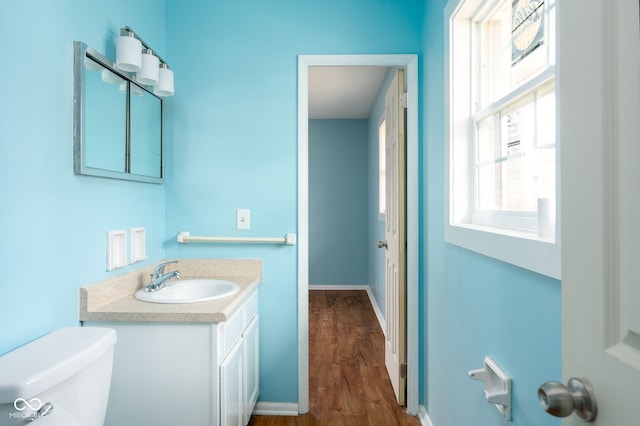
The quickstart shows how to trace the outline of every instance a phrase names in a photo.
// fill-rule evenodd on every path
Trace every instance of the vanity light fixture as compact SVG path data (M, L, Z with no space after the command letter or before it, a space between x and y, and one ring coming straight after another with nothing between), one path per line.
M141 54L142 62L142 66L141 70L137 72L136 76L136 80L141 83L145 85L154 85L158 84L159 80L159 61L158 57L154 55L152 49L144 49Z
M136 73L135 80L141 84L149 86L153 86L153 93L160 97L174 96L174 83L173 72L165 61L150 48L129 26L121 27L120 34L116 41L116 67L124 71L132 73Z
M174 96L174 79L173 70L169 69L167 63L161 63L159 70L159 80L158 84L154 86L154 93L158 96Z
M129 32L121 30L121 34L116 41L116 67L124 71L131 72L136 72L142 70L142 58L141 53L142 45L133 32Z

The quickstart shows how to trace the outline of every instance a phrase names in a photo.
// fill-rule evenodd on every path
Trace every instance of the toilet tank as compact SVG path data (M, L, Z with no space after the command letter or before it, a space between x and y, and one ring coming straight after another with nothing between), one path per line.
M23 425L29 417L40 416L34 424L44 426L103 426L108 400L113 360L113 351L117 338L115 330L107 328L91 327L68 327L59 329L0 357L0 425Z

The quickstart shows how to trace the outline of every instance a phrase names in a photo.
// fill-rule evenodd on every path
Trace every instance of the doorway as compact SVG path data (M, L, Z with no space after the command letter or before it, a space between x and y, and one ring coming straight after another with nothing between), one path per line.
M309 252L308 163L308 121L309 117L308 100L309 83L308 78L310 67L321 66L373 66L403 68L406 72L407 90L407 198L406 203L407 227L407 410L412 414L418 414L418 378L419 374L418 353L418 275L419 271L418 252L419 229L418 224L418 67L417 55L301 55L298 59L298 233L299 237L298 252L298 374L299 382L298 413L306 413L309 409L309 349L308 326Z

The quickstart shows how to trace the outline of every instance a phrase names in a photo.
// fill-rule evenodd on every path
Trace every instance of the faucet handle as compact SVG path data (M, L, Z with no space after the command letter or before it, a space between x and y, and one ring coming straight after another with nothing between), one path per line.
M155 268L152 276L156 277L161 274L164 274L168 265L178 263L177 259L176 261L170 261L161 263Z

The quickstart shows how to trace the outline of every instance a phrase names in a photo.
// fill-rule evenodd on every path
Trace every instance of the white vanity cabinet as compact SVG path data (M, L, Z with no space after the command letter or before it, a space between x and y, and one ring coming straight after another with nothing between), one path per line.
M254 291L226 321L218 323L184 322L84 321L85 326L102 326L114 328L118 334L118 342L115 349L111 388L105 426L139 425L170 426L182 424L221 426L242 426L248 423L259 393L259 343L258 291Z
M223 324L224 344L225 349L219 352L224 357L219 361L220 381L220 412L221 426L242 426L248 424L259 393L259 346L258 342L259 336L259 317L257 313L257 297L255 300L249 299L245 307L245 312L243 316L238 312L227 322ZM238 336L238 330L242 331L239 339L232 336Z

